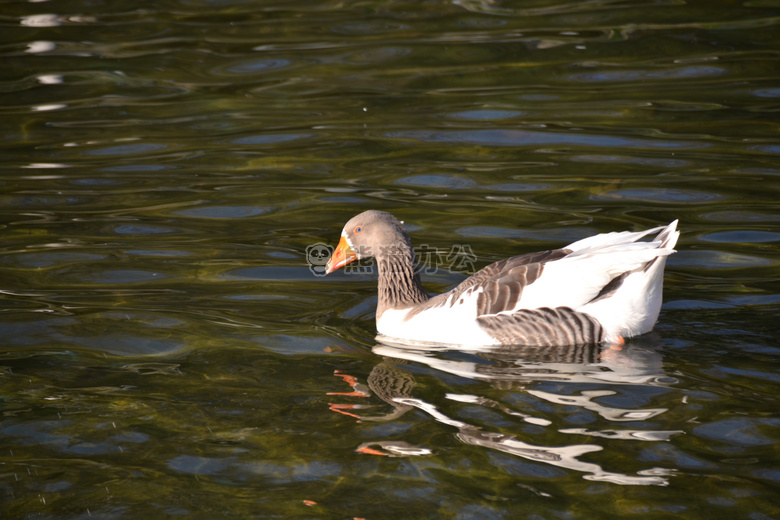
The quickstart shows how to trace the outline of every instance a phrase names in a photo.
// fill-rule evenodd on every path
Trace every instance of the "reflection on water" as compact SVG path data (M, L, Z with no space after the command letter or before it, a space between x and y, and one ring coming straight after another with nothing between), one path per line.
M416 346L390 343L379 344L372 349L378 355L424 363L436 369L469 378L487 380L504 387L539 380L593 383L600 381L619 384L652 384L656 385L673 384L675 380L664 375L662 370L661 341L655 334L650 334L633 341L626 347L613 346L608 348L597 345L581 345L561 347L531 347L513 346L454 350L450 347L433 345L427 346L420 344ZM473 354L468 361L442 357L456 352Z
M356 391L330 394L367 398L372 393L392 407L391 412L380 415L366 413L367 404L331 404L331 410L365 421L388 421L396 419L414 408L423 411L437 421L457 429L457 436L462 442L497 450L530 460L585 473L584 479L627 485L665 485L675 469L654 467L638 470L635 476L604 470L599 464L581 461L578 457L605 449L597 444L569 444L562 446L544 446L521 441L517 434L488 429L444 413L435 405L415 396L415 381L413 375L397 362L415 362L461 377L489 382L491 387L506 390L518 390L552 405L593 412L609 422L640 424L645 428L630 428L614 425L607 429L557 428L558 433L588 437L650 442L667 441L672 435L683 434L684 430L656 430L649 421L668 411L664 408L622 408L601 404L601 398L618 395L618 390L606 389L607 385L625 385L662 388L675 384L676 380L663 374L660 338L649 335L620 348L585 345L564 348L492 347L470 350L468 360L460 359L464 351L438 347L377 344L372 351L385 359L372 369L364 386L353 377L340 374ZM446 393L446 400L469 405L468 417L475 415L474 407L498 410L505 415L541 428L557 429L552 421L544 417L526 414L489 397L460 393ZM365 448L372 443L385 446L400 442L387 440L361 444L358 450L366 453ZM536 383L556 383L557 392L538 389ZM536 432L531 438L546 437L543 432ZM572 394L573 383L580 389ZM502 429L514 430L505 423ZM421 447L412 454L418 455Z

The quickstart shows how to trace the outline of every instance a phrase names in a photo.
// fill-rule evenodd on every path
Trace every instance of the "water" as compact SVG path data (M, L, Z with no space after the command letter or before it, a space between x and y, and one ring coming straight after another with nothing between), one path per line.
M551 518L780 518L778 451L779 228L778 7L774 2L606 2L238 2L218 2L4 2L0 19L0 147L0 511L3 518ZM657 226L679 217L683 235L667 267L664 307L655 333L629 341L625 348L422 350L374 342L375 281L368 271L316 276L308 269L306 247L334 243L346 219L367 208L390 210L407 223L415 244L435 253L425 283L432 292L443 291L478 267L513 254L557 247L594 233Z

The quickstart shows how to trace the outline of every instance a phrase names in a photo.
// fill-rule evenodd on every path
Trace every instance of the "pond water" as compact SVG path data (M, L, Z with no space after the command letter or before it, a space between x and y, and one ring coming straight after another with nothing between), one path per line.
M780 4L773 0L527 1L476 0L267 2L182 0L125 2L3 1L0 21L0 516L4 518L479 518L780 518L780 254ZM656 330L617 349L598 348L413 349L374 341L375 280L370 264L320 277L306 248L335 243L346 219L367 208L389 210L406 222L415 244L433 253L424 280L431 293L444 290L485 264L511 255L553 248L598 232L645 229L680 219L681 239L667 266L664 305Z

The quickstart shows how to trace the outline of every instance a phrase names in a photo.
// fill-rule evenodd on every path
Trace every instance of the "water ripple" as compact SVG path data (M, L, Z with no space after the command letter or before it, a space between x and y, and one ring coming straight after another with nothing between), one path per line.
M561 133L511 129L501 130L477 129L469 131L437 131L413 130L390 132L384 135L390 138L395 138L431 142L464 143L494 146L547 146L554 145L577 146L586 146L602 148L627 148L650 149L707 149L709 145L700 142L660 140L577 133Z

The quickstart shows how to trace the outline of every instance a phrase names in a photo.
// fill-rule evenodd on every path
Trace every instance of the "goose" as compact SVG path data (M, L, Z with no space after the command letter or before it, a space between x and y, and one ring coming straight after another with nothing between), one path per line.
M406 344L432 344L478 347L516 345L548 347L600 343L618 345L628 338L649 332L657 321L662 301L663 275L667 256L672 253L679 236L676 220L668 225L637 232L615 232L599 234L577 241L563 248L510 257L486 266L447 292L432 297L423 289L411 240L401 221L388 212L368 210L350 219L344 226L339 242L327 263L325 273L329 274L357 259L373 257L376 263L378 278L378 300L376 312L377 339ZM649 241L639 240L654 233L655 237Z

